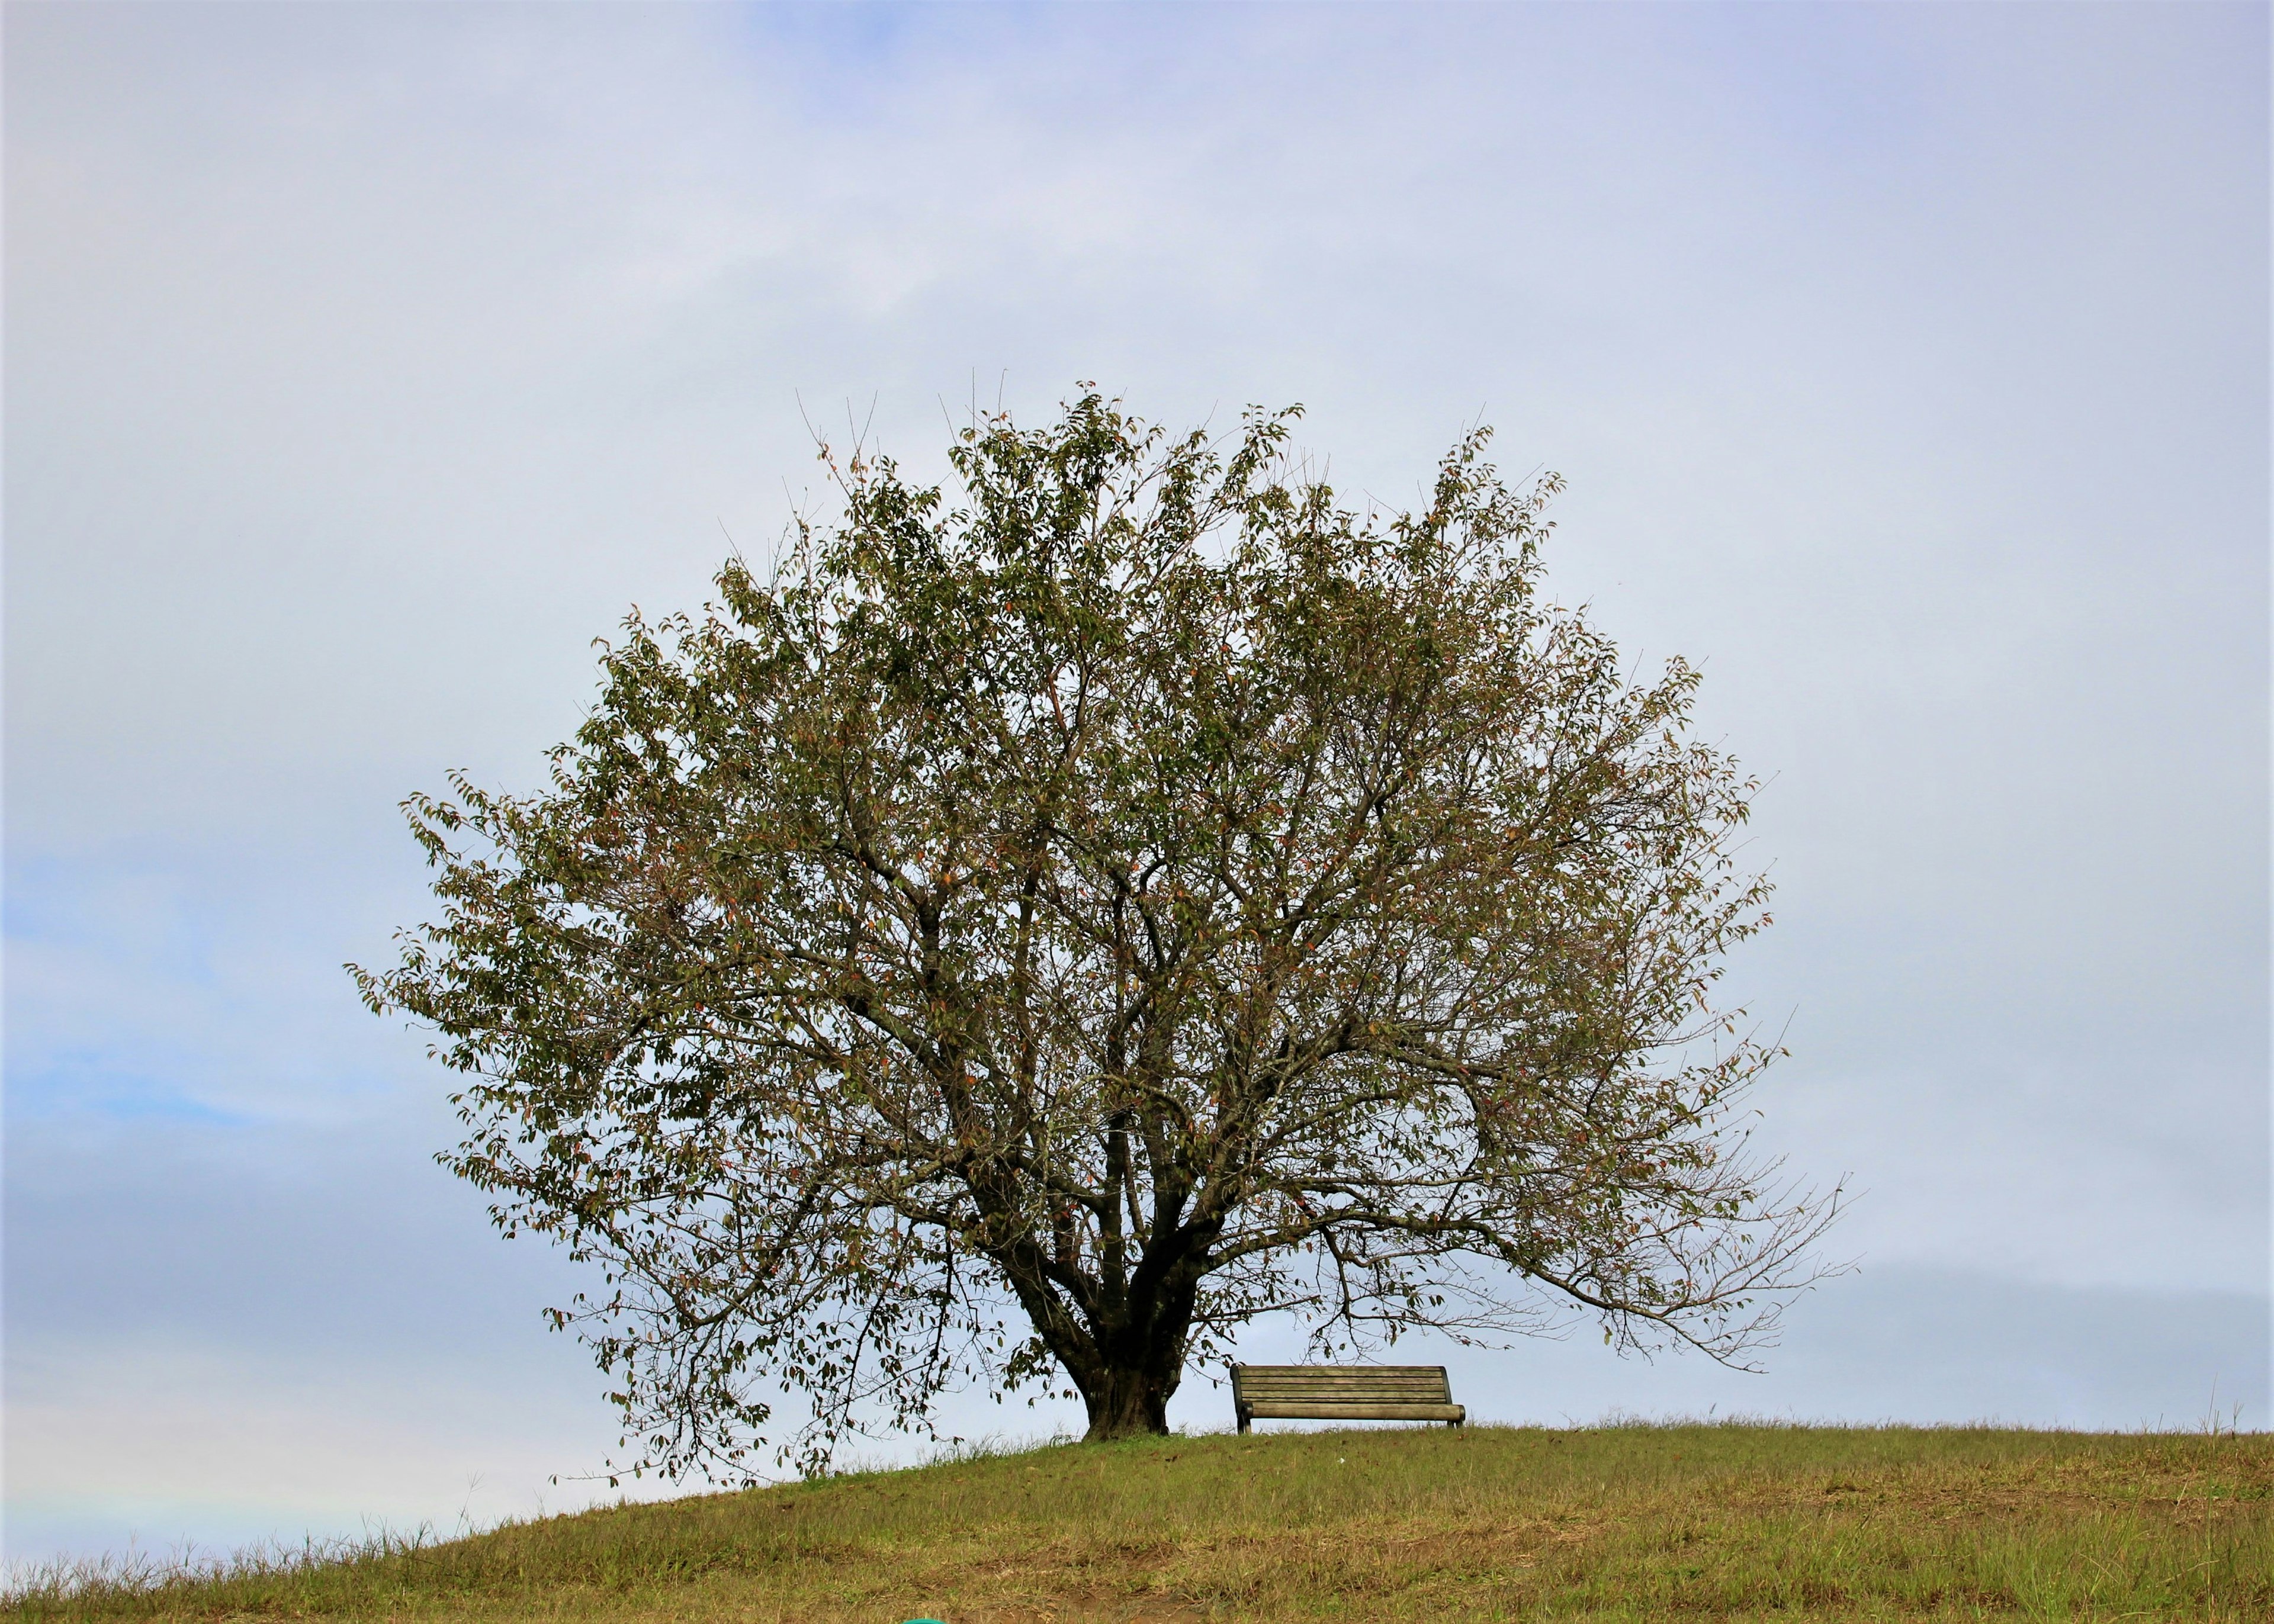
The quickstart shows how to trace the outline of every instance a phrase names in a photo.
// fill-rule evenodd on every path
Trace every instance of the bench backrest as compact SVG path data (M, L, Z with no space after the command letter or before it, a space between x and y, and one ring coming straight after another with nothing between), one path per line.
M1368 1405L1447 1405L1451 1402L1447 1369L1441 1366L1317 1366L1235 1365L1231 1367L1235 1403Z

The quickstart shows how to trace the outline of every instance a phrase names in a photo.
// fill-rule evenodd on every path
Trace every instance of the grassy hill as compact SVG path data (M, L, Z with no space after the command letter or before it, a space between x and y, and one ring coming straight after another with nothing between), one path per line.
M8 1619L246 1619L896 1621L925 1615L960 1624L1051 1620L1666 1619L2274 1619L2274 1436L2082 1435L1969 1429L1818 1429L1727 1425L1552 1431L1485 1427L1171 1438L1113 1446L1071 1446L551 1518L449 1543L370 1550L343 1560L238 1563L231 1572L19 1589L0 1613Z

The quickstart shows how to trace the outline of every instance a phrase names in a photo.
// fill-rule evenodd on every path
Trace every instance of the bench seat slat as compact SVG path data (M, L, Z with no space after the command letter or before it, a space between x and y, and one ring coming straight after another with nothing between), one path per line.
M1400 1366L1353 1364L1331 1365L1240 1364L1239 1367L1243 1375L1269 1375L1276 1374L1334 1377L1354 1375L1438 1375L1443 1373L1443 1366Z
M1419 1402L1370 1402L1253 1401L1246 1408L1252 1418L1370 1419L1404 1419L1453 1422L1465 1419L1465 1408L1457 1404Z
M1292 1392L1338 1392L1359 1390L1393 1392L1445 1392L1449 1385L1442 1380L1419 1381L1358 1380L1329 1382L1277 1380L1243 1380L1240 1385L1242 1391L1254 1393L1286 1391Z
M1341 1402L1444 1403L1453 1402L1445 1388L1415 1389L1344 1388L1320 1389L1289 1388L1242 1389L1239 1396L1247 1402Z
M1291 1377L1265 1377L1242 1380L1246 1387L1292 1386L1323 1388L1355 1386L1377 1387L1442 1387L1448 1385L1442 1377L1412 1378L1352 1376L1325 1380Z

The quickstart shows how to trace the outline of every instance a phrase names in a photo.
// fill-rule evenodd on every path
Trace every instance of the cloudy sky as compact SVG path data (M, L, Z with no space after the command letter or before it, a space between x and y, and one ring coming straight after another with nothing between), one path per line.
M697 605L729 542L761 553L815 478L811 433L856 422L921 470L974 398L1037 417L1087 378L1176 426L1300 401L1303 440L1352 495L1404 502L1466 425L1495 424L1503 465L1567 476L1549 573L1645 665L1678 651L1706 667L1705 729L1767 778L1751 852L1779 880L1778 924L1734 974L1794 1052L1761 1090L1759 1134L1804 1175L1864 1192L1834 1242L1860 1269L1801 1303L1766 1376L1612 1358L1587 1337L1449 1358L1472 1414L1512 1421L1703 1412L2131 1427L2269 1421L2268 12L2263 6L142 7L11 4L5 23L5 1542L10 1557L488 1520L584 1502L614 1436L584 1356L538 1319L575 1281L560 1258L501 1239L430 1158L452 1131L420 1034L363 1013L343 972L428 907L395 801L453 769L526 786L593 693L591 643L626 612ZM959 1430L1042 1436L1073 1417L974 1404ZM1173 1418L1221 1425L1222 1393L1191 1381Z

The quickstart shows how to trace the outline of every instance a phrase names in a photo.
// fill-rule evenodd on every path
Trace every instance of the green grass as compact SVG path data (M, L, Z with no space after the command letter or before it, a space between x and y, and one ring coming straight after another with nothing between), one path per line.
M208 1575L51 1574L0 1606L8 1620L301 1618L455 1620L882 1621L930 1615L957 1624L1228 1620L2274 1619L2274 1438L2260 1435L2099 1435L1968 1429L1811 1428L1727 1425L1551 1431L1485 1427L1191 1437L1051 1448L545 1519L448 1543L377 1545L340 1558L248 1559Z

